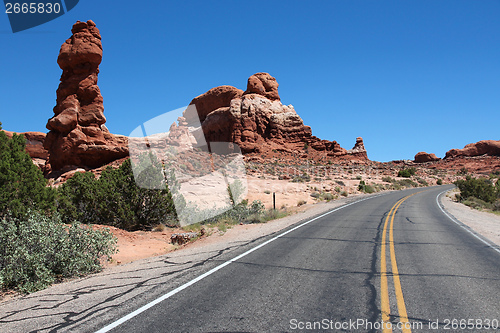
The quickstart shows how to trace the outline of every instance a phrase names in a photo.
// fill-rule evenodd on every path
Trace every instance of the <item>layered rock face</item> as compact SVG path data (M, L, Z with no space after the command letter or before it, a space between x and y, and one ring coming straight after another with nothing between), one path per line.
M101 36L94 22L90 21L84 22L77 21L73 26L72 30L73 34L61 47L57 62L59 66L63 71L57 91L57 99L53 117L49 119L46 126L50 131L47 135L44 146L49 153L48 168L53 171L61 169L66 166L79 166L95 168L128 155L127 137L111 135L105 125L106 119L104 115L103 99L97 84L100 63L102 59L102 51Z
M415 155L414 160L415 163L422 163L438 161L441 159L436 156L436 155L432 153L420 152Z
M247 90L243 92L237 88L226 86L214 88L192 100L191 104L196 106L205 137L208 142L233 142L239 145L243 153L247 154L277 151L303 156L328 157L333 157L357 160L368 160L362 138L357 138L356 144L352 150L343 149L336 141L321 140L313 135L310 127L305 125L292 105L283 105L280 101L276 79L267 73L258 73L253 75L248 79ZM190 124L190 119L186 115L185 120Z
M500 141L490 140L483 140L478 142L469 144L462 149L452 149L447 152L445 158L446 159L458 157L470 157L486 155L491 156L500 156Z

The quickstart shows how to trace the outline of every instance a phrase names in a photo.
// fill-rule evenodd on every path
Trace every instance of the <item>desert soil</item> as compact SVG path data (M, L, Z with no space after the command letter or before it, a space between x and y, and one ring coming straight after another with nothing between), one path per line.
M448 213L452 214L455 218L471 228L474 231L498 246L500 246L500 215L497 215L490 212L478 211L455 201L453 199L456 193L460 192L456 189L450 191L444 196L442 198L442 202Z

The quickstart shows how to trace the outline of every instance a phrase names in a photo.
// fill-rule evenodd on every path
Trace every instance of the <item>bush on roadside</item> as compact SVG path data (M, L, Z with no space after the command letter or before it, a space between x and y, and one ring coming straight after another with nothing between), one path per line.
M100 224L113 226L130 231L139 230L148 230L159 224L163 224L172 226L177 224L175 209L171 193L168 189L154 189L140 188L136 183L133 172L131 161L127 159L118 169L108 168L103 171L99 179L89 172L76 174L58 189L58 210L64 218L63 222L68 223L74 220L87 224ZM165 181L152 179L158 170L151 170L145 169L139 176L147 179L141 179L142 183L158 181ZM151 168L161 168L161 164L151 166Z
M365 184L365 181L361 180L359 185L358 186L358 190L362 192L370 194L375 192L375 188L370 185Z
M8 215L3 217L0 221L0 272L0 286L4 289L16 289L22 292L29 293L45 288L54 282L63 278L84 275L102 270L101 262L102 258L109 258L116 250L116 238L107 230L94 230L90 227L75 223L70 226L63 224L57 214L49 217L34 211L30 211L24 216L19 218Z
M54 209L54 200L55 194L53 189L46 187L47 182L42 173L33 163L29 155L25 150L25 140L24 136L15 134L9 139L5 133L0 130L0 217L9 214L16 217L20 217L27 213L29 209L42 210L47 213L51 213Z
M479 209L477 210L484 209L492 209L493 207L494 206L490 203L474 197L470 197L462 201L463 204L470 207L474 209Z
M500 192L498 183L494 186L490 179L484 178L474 178L469 175L464 179L455 181L455 185L459 188L460 192L460 197L461 201L465 200L471 197L479 199L490 204L495 202L499 198Z

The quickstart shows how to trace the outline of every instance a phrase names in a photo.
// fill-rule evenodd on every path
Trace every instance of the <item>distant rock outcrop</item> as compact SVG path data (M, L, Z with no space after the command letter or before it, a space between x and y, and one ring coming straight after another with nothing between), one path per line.
M462 149L452 149L447 152L445 158L446 159L458 157L470 157L486 155L489 156L500 156L500 141L490 140L483 140L478 142L469 144Z
M239 89L228 86L216 87L193 99L191 103L196 106L205 137L208 142L233 142L239 145L243 153L247 154L256 153L262 154L272 151L279 151L297 156L324 157L331 157L364 161L368 159L362 138L357 138L356 144L352 150L343 149L336 141L321 140L313 135L310 127L305 125L292 105L283 105L280 100L276 79L267 73L258 73L253 75L248 79L247 90L243 93ZM190 123L189 116L185 116L186 121Z
M441 159L436 156L436 155L432 153L420 152L415 155L414 160L415 163L422 163L438 161Z
M50 130L45 140L44 146L49 154L47 168L53 171L71 165L95 168L128 155L127 137L112 135L105 126L106 119L104 115L103 99L97 84L100 63L102 59L102 51L101 36L94 22L90 21L84 22L77 21L73 26L72 30L73 34L61 47L57 62L63 71L60 84L57 90L57 102L53 110L55 115L48 122L46 127Z

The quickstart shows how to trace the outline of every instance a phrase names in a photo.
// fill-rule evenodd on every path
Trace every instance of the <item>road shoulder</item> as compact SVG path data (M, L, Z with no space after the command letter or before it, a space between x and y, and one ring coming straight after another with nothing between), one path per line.
M490 241L490 243L494 244L500 247L500 216L490 213L476 210L462 204L456 202L452 199L456 193L453 189L440 196L441 203L446 211L459 221L470 228L471 230Z

